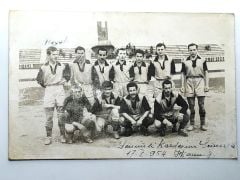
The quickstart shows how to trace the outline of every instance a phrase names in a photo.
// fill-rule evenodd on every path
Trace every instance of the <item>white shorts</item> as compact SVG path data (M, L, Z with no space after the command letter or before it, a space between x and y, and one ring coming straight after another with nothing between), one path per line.
M127 96L128 95L127 86L127 84L130 82L115 82L114 84L113 91L114 93L121 97Z
M137 84L139 89L139 94L146 97L146 98L148 102L152 109L153 107L154 102L153 93L153 86L149 84L143 84L139 83Z
M65 97L65 92L63 86L64 85L55 85L53 86L48 86L45 88L44 103L44 107L47 108L58 106L63 106L63 104Z
M186 97L205 96L204 86L205 88L204 79L201 77L196 77L198 78L194 77L196 78L187 78L186 81L186 88L185 86L186 90Z
M94 96L93 87L90 83L89 85L84 84L83 86L82 84L83 91L85 95L89 101L92 106L94 103Z

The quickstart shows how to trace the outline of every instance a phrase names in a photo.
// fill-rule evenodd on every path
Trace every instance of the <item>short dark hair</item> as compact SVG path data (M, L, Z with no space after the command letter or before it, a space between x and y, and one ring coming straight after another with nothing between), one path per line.
M163 43L159 43L156 45L156 49L158 47L164 46L165 50L166 49L166 45Z
M99 47L101 48L98 48L97 53L98 55L100 51L105 51L107 55L107 49L103 47Z
M111 81L104 81L102 84L102 88L104 89L105 88L109 88L113 89L113 85Z
M189 45L188 43L188 51L191 46L196 46L196 49L198 49L198 45L194 43L190 43Z
M138 89L138 85L134 82L129 82L127 85L127 90L129 91L130 86L131 87L136 87L134 88Z
M171 81L167 79L165 80L164 80L162 84L162 88L164 88L164 85L167 84L171 84L172 87L172 81Z
M57 51L57 48L53 46L49 46L51 47L48 47L46 51L47 53L47 55L51 55L51 52L56 51Z
M85 48L81 47L83 46L79 46L75 48L75 52L76 54L78 50L83 50L85 53Z
M116 55L117 54L118 56L119 51L126 51L126 48L121 48L117 49Z
M139 49L138 48L135 52L135 57L137 53L142 54L144 57L144 53L145 54L143 50Z

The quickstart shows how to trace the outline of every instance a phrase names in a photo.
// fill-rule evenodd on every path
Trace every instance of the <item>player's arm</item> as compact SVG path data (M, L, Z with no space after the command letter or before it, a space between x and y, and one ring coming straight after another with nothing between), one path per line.
M91 112L91 113L96 114L98 112L102 111L102 105L96 97L95 100L95 101L92 107Z
M84 94L82 97L86 108L89 113L90 111L91 113L92 107L88 99Z
M204 75L204 79L205 87L204 89L206 92L209 91L209 77L207 65L207 64L206 60L203 64Z
M145 96L144 96L142 100L142 106L145 111L143 115L142 115L138 121L138 124L142 124L142 122L149 114L151 109L147 100Z
M36 78L37 83L41 85L41 86L45 88L46 87L44 81L44 73L42 69L43 68L40 68Z
M174 60L171 60L170 67L170 77L171 77L176 74L176 69Z
M129 73L130 81L133 81L135 77L134 68L134 66L132 65L129 70Z
M149 82L151 79L151 77L155 77L155 67L153 63L151 62L148 68L147 78Z
M188 108L188 104L184 98L179 94L178 95L178 96L176 100L176 104L181 107L180 113L185 114L186 114Z
M162 111L161 110L160 105L157 99L155 99L154 104L154 118L159 121L162 122L164 119L162 115Z
M129 110L125 101L123 99L122 105L121 103L120 111L119 111L123 117L129 121L133 124L137 123L136 122L129 114Z
M133 124L137 123L136 122L131 116L126 113L122 113L122 116Z
M185 65L186 64L182 63L181 76L181 87L180 91L183 93L185 90L186 76L186 70Z
M117 106L113 104L109 104L103 103L103 105L102 106L106 108L115 108L120 109L120 106Z
M68 82L70 80L71 76L71 69L69 65L70 64L66 64L64 69L63 72L63 78Z
M138 123L138 124L142 124L142 121L149 115L150 111L147 111L139 118Z
M115 73L114 66L112 66L109 72L109 80L113 82L114 82L115 77Z

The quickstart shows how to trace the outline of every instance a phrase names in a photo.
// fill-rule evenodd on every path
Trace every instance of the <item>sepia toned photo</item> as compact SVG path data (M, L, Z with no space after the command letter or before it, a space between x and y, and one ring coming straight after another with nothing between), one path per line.
M237 159L237 137L236 108L234 18L234 14L186 13L147 13L108 12L104 13L96 12L52 12L30 11L10 11L9 16L9 160L45 159L98 159L165 158L189 159L208 158L222 158Z

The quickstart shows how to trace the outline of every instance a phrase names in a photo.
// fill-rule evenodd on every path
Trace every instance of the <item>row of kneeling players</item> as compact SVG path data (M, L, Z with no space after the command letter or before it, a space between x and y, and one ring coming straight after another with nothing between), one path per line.
M115 95L113 92L113 84L109 81L104 81L102 85L103 88L102 93L99 93L93 105L91 106L80 85L74 85L71 89L71 95L65 99L62 111L65 112L59 117L59 121L64 124L65 130L63 142L72 143L81 139L88 143L92 143L95 136L97 136L104 132L112 135L115 139L119 139L122 136L130 136L135 132L139 132L145 136L148 136L150 131L158 131L161 137L165 135L167 127L172 129L172 133L177 131L178 135L186 137L188 135L184 128L188 124L190 114L188 108L188 104L180 94L172 91L172 82L169 80L165 80L162 85L163 89L162 93L157 96L154 102L154 110L152 113L150 105L146 97L138 94L138 85L133 82L128 83L127 86L128 95L123 98ZM179 108L178 109L174 108L176 104Z

